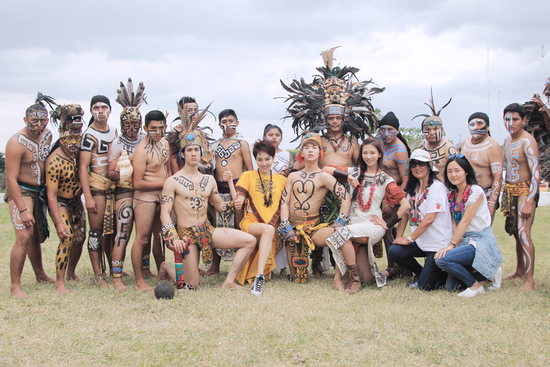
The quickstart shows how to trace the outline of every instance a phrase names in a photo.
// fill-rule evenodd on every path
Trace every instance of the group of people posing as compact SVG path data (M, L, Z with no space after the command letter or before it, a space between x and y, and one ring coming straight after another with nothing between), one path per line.
M489 116L474 112L467 123L472 137L465 140L460 153L443 135L443 124L435 112L421 123L425 141L412 154L400 133L398 118L390 111L379 121L377 137L368 137L360 144L342 130L343 113L326 114L328 129L323 134L304 132L296 163L288 152L280 149L282 130L276 125L266 125L263 138L250 145L237 131L239 121L234 110L222 110L218 117L223 136L215 142L200 124L208 109L200 110L194 98L184 97L178 102L180 123L168 134L165 114L157 110L146 113L143 125L139 107L144 100L142 83L136 94L126 86L116 99L123 107L119 135L107 124L112 105L106 96L94 96L89 107L93 118L85 129L82 107L74 104L52 106L53 99L39 94L37 102L25 111L25 127L10 139L6 148L7 188L6 197L17 239L10 256L11 295L27 299L19 281L27 254L38 281L53 281L43 270L40 245L48 235L47 207L60 241L56 256L56 292L68 293L64 278L80 280L75 271L85 239L97 285L106 286L105 253L115 289L122 291L126 249L135 221L136 235L130 254L137 289L152 290L144 278L151 275L149 256L152 249L159 279L173 279L179 288L197 289L200 277L218 273L222 257L233 260L222 287L237 288L252 282L251 294L262 295L265 280L276 270L290 270L288 277L296 283L307 283L311 256L314 276L327 269L320 264L323 256L332 256L335 268L334 286L352 295L367 281L383 287L387 279L408 272L415 276L410 286L429 291L443 287L469 298L484 292L482 281L489 281L491 290L501 286L503 260L491 227L503 185L501 209L506 216L506 231L517 240L517 270L511 277L525 277L522 289L534 289L534 247L530 235L537 200L540 176L536 141L523 128L526 117L522 105L512 104L504 109L504 124L510 134L505 140L506 180L502 186L503 155L499 145L489 134ZM388 270L379 270L375 259L382 239L387 242ZM52 133L46 128L50 118L59 127L59 140L52 145ZM165 246L175 254L175 269L165 263ZM203 262L211 265L205 272L199 268L201 252ZM325 246L332 251L313 255ZM54 109L49 117L44 101ZM424 266L415 259L425 257ZM404 235L408 223L411 235ZM87 225L82 196L88 216Z

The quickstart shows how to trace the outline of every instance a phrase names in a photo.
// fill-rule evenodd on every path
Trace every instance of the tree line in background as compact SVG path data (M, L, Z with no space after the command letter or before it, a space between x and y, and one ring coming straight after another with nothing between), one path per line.
M2 152L0 152L0 192L4 192L5 191L6 183L5 162L5 154Z

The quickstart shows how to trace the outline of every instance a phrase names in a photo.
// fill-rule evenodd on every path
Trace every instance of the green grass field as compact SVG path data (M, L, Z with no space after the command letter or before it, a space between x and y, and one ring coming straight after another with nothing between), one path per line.
M23 273L23 288L31 297L30 301L10 298L9 257L14 235L6 204L0 206L0 244L2 265L0 274L0 365L64 365L79 366L100 365L125 366L143 365L254 366L346 366L381 365L546 366L550 364L550 290L548 232L550 207L538 208L533 237L537 249L535 278L537 290L525 293L518 290L522 280L505 281L501 290L471 299L463 299L444 291L424 292L408 289L410 279L394 280L381 290L366 286L358 295L350 296L336 291L332 285L332 271L320 279L312 279L308 285L293 285L277 275L266 284L263 297L254 297L247 291L231 291L219 289L225 274L201 280L201 289L195 292L185 291L172 300L156 300L152 292L142 293L132 288L133 278L124 278L129 291L121 294L112 289L101 290L88 282L68 282L69 295L57 295L54 284L37 284L28 260ZM493 227L505 257L503 268L505 276L514 272L516 263L514 243L503 231L503 217L498 214ZM54 254L58 244L54 236L43 245L44 265L49 276L55 277ZM85 249L76 273L88 279L92 276L89 259ZM155 286L156 280L150 279L149 284ZM132 272L131 265L124 270Z

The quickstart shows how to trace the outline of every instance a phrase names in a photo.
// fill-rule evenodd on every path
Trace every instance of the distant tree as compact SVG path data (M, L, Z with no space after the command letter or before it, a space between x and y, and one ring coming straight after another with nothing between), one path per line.
M298 149L288 149L288 150L290 153L294 161L296 160L296 156L300 150Z
M400 128L400 130L403 136L407 142L412 151L418 148L424 139L424 136L420 128L413 127L410 127L406 128Z
M0 172L5 172L5 154L2 152L0 152Z
M0 191L3 192L5 191L6 183L5 163L5 154L2 152L0 152Z

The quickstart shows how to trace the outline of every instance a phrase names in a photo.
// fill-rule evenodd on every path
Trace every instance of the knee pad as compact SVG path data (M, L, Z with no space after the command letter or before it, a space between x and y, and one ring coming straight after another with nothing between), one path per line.
M102 231L96 230L92 230L94 231L89 231L88 244L88 250L91 251L99 251L101 248L101 243Z

